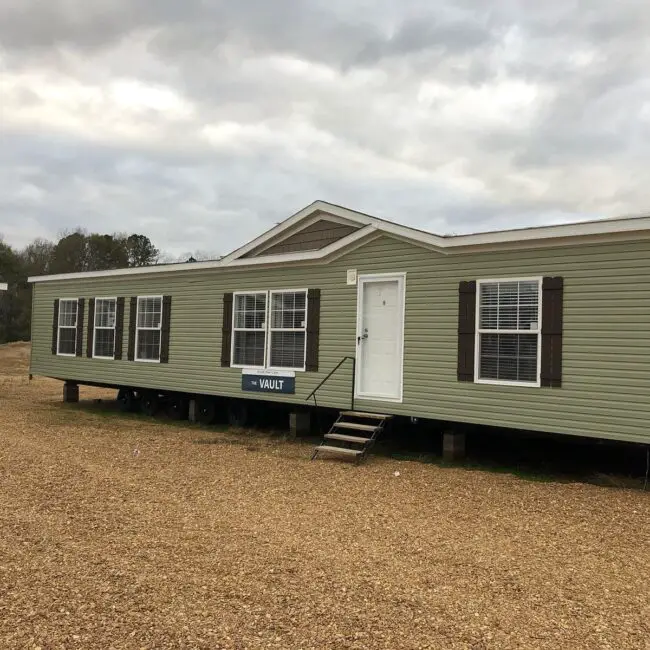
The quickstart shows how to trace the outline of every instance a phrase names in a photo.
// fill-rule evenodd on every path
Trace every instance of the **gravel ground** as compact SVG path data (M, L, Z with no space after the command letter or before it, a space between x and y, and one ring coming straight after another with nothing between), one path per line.
M26 346L0 346L0 648L49 648L416 649L650 649L650 494L574 483L539 483L512 476L376 458L358 468L339 461L309 461L310 447L243 432L238 434L113 415L91 405L61 405L59 383L25 378ZM101 391L82 391L82 399L100 397Z

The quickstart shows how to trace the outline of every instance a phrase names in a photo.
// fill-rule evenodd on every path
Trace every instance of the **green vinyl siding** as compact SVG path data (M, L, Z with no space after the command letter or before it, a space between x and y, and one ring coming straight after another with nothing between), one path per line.
M517 251L502 251L445 255L383 235L327 264L296 265L273 268L232 268L45 282L35 284L32 367L33 374L90 382L127 385L306 404L305 397L344 356L356 353L356 286L346 285L346 269L356 269L358 274L406 272L406 299L403 403L357 400L357 408L421 417L650 443L645 424L650 414L650 241L639 241ZM564 338L562 388L546 388L480 384L457 382L458 283L462 280L561 275L564 279ZM220 366L223 293L250 290L285 289L321 288L321 313L319 373L296 372L296 394L283 396L241 392L241 370ZM53 356L51 350L53 300L60 297L126 296L126 307L123 348L128 349L129 296L159 294L173 296L169 365ZM348 361L318 393L318 405L347 409L350 405L351 367Z

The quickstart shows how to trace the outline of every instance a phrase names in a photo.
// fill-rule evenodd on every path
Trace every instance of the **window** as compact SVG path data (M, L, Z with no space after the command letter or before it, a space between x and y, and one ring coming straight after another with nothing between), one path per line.
M307 291L270 291L270 325L269 358L268 364L270 368L279 368L304 369L305 365L306 327L306 313Z
M266 317L267 295L265 291L261 293L234 294L233 323L233 333L232 366L258 367L263 368L265 364L266 336Z
M160 362L162 307L162 296L156 296L154 297L138 297L137 302L136 341L136 350L135 359L139 361Z
M233 332L231 365L235 367L245 367L300 370L305 370L306 343L307 291L282 290L277 291L234 294L233 319Z
M116 298L96 298L95 303L94 326L94 342L93 357L98 358L108 358L113 359L115 354Z
M57 354L61 355L72 356L76 356L77 330L78 306L78 299L60 299L59 303L58 326L58 339Z
M539 386L540 331L541 301L540 279L478 281L476 380L491 383L518 383Z

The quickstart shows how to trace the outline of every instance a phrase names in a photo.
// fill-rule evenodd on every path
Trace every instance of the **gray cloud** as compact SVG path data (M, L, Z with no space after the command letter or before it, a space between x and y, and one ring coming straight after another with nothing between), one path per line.
M415 226L443 232L466 232L646 210L650 198L650 76L648 72L650 13L640 0L530 3L519 0L434 2L415 0L351 3L346 0L251 0L231 1L173 0L0 0L0 233L17 245L79 225L94 230L139 230L173 254L200 249L225 253L318 197Z

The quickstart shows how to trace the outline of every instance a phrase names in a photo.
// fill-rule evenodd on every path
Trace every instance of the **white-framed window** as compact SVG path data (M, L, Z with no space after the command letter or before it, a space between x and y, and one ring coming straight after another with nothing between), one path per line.
M231 357L231 366L238 367L265 368L266 359L267 311L267 292L251 292L249 293L235 293L233 297L233 331Z
M137 301L136 334L135 349L135 360L147 362L160 362L161 340L162 312L162 296L138 296Z
M305 370L307 314L307 290L281 290L279 291L270 291L270 313L268 351L268 368L273 369L288 369Z
M77 330L78 308L78 299L59 299L57 354L63 356L75 356L77 351Z
M540 386L541 320L542 278L515 278L517 279L479 280L477 284L475 382L536 386Z
M115 336L116 312L117 298L95 298L95 305L93 341L93 357L97 358L114 359L115 351Z
M260 291L235 293L233 297L233 330L231 356L231 367L280 369L287 370L305 370L307 327L307 290L291 290Z

